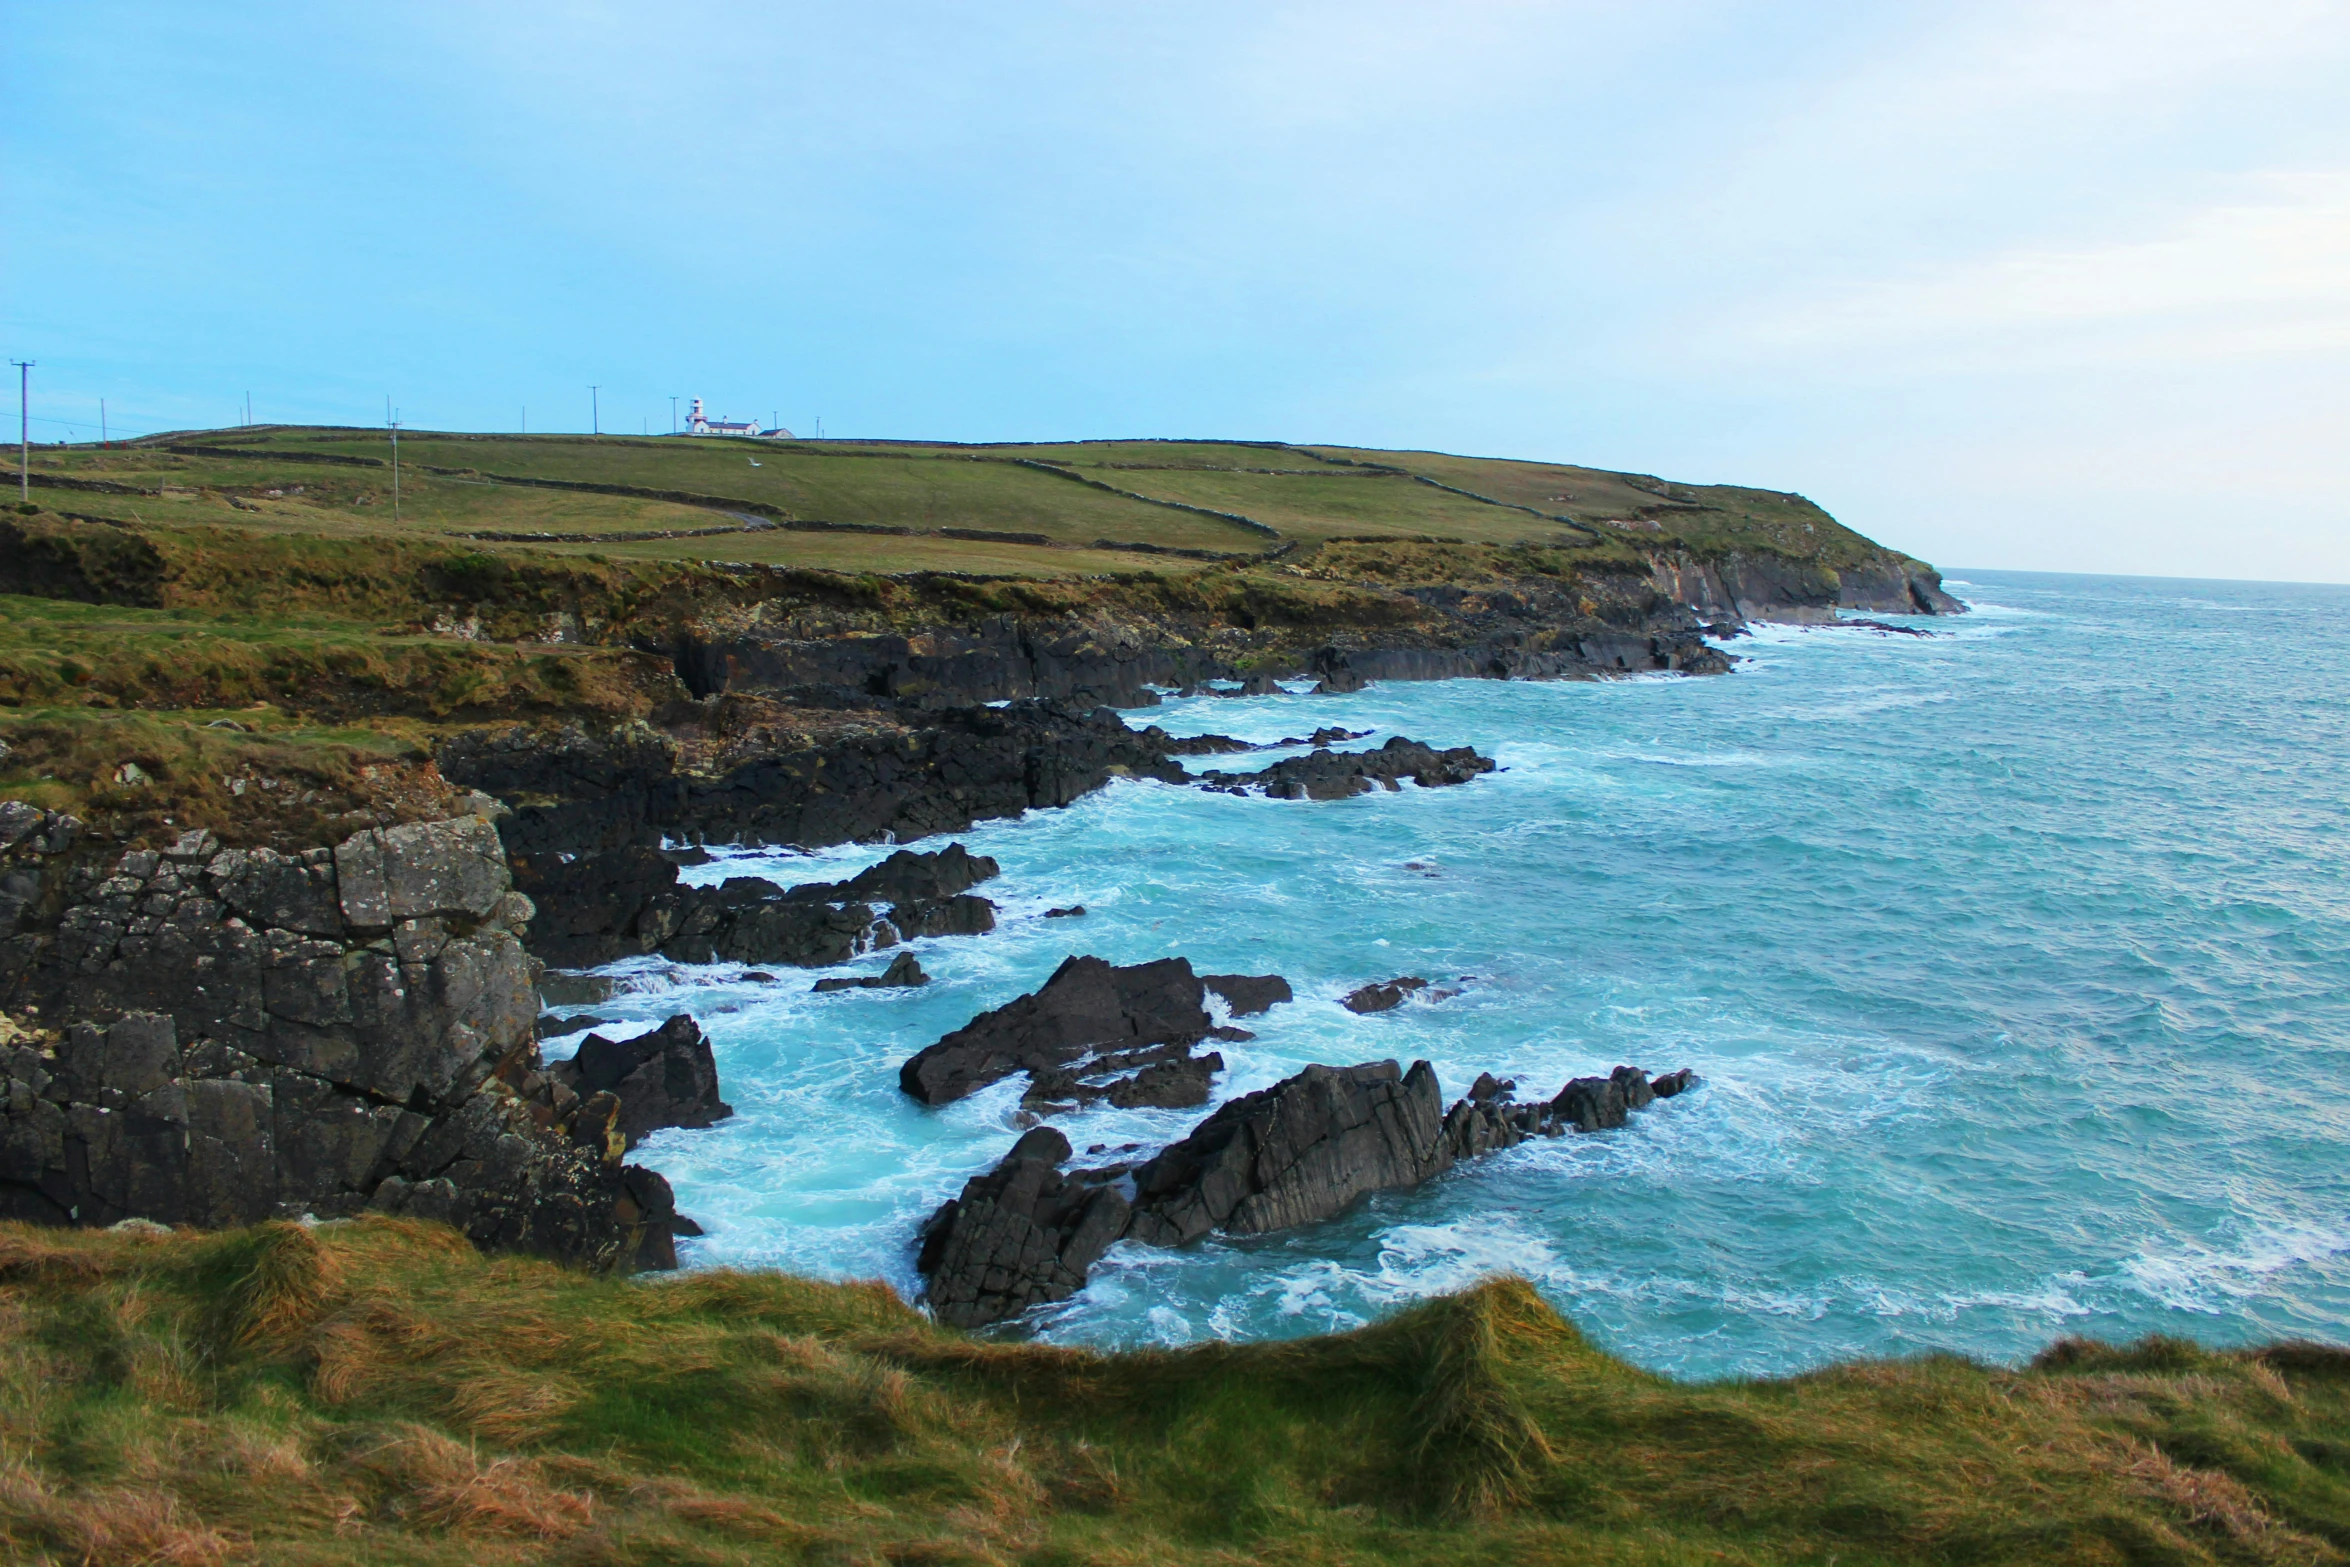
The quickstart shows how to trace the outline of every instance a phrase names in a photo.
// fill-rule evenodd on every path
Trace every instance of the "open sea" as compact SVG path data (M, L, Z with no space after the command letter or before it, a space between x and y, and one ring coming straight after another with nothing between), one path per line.
M1047 1339L1106 1346L1321 1333L1502 1271L1521 1273L1597 1341L1640 1365L1683 1376L1787 1373L1841 1358L1946 1350L2013 1363L2061 1335L2181 1334L2218 1345L2299 1335L2350 1343L2350 588L1978 572L1950 585L1976 613L1919 624L1934 636L1769 628L1729 645L1745 661L1727 678L1384 684L1353 696L1178 700L1129 720L1266 741L1332 724L1484 750L1503 770L1465 786L1316 803L1236 798L1150 782L1121 781L1071 808L978 827L961 841L1002 861L995 934L915 942L927 989L811 995L808 971L747 983L738 968L621 964L635 988L595 1010L650 1022L690 1009L710 1032L734 1119L711 1131L658 1133L642 1150L709 1234L685 1247L687 1266L753 1265L916 1288L911 1242L922 1218L1012 1143L1018 1080L934 1112L900 1095L895 1070L914 1049L1040 983L1071 952L1288 976L1300 999L1247 1022L1218 1094L1261 1088L1311 1062L1430 1059L1452 1098L1483 1069L1519 1079L1523 1098L1620 1063L1697 1070L1704 1086L1609 1133L1532 1142L1309 1230L1177 1251L1116 1247L1081 1296L1032 1320ZM1058 1121L1078 1147L1170 1141L1206 1112L1094 1110ZM861 845L812 855L745 853L688 874L834 880L889 852ZM1337 999L1360 983L1413 973L1461 993L1356 1018ZM1046 907L1079 903L1087 918L1045 921Z

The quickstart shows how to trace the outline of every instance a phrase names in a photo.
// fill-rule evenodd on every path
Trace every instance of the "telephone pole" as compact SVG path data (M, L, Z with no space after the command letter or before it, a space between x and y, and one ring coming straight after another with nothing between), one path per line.
M677 405L679 398L673 394L669 399L672 404L672 435L677 434Z
M20 504L29 504L29 371L37 363L29 361L11 361L20 371Z
M387 422L390 434L391 468L395 525L399 522L401 509L397 439L399 425L387 395Z
M591 434L600 436L600 386L591 385Z
M107 433L106 399L101 396L100 400L101 424L101 450L108 446Z

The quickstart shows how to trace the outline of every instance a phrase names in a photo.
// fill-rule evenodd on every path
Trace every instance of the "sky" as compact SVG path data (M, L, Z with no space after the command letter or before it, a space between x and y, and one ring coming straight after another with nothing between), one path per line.
M631 432L669 428L672 397L826 436L981 440L1161 436L1279 439L1535 458L1804 492L1871 536L1945 566L2344 582L2350 568L2350 0L1467 3L948 4L246 3L16 2L0 62L0 345L32 371L33 439L134 432L259 422L382 423L444 429L588 429Z

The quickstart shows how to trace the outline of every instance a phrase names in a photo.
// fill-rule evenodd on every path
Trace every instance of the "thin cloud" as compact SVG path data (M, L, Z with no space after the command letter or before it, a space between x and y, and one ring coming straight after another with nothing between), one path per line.
M2155 236L2079 245L2026 245L1908 277L1871 282L1755 321L1744 336L1757 349L1832 355L1898 355L1906 372L2091 362L2185 360L2330 350L2350 346L2350 171L2256 178L2243 197L2190 212Z

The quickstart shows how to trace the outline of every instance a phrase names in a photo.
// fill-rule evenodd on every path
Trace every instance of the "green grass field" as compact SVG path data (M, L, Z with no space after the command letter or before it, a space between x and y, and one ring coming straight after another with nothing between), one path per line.
M931 1325L883 1289L725 1271L629 1283L478 1253L453 1232L391 1220L202 1235L0 1230L0 1540L9 1562L71 1564L928 1563L1048 1567L1241 1564L2137 1564L2338 1563L2350 1545L2350 1352L2303 1347L2219 1354L2160 1339L2122 1350L2068 1342L2021 1371L1940 1358L1851 1364L1780 1380L1682 1384L1639 1371L1591 1344L1517 1281L1497 1281L1339 1337L1111 1355L966 1337Z
M1237 557L1344 537L1424 537L1575 548L1603 558L1655 547L1764 550L1840 566L1876 550L1801 497L1723 486L1691 486L1579 467L1420 453L1219 442L1119 441L1013 446L413 433L402 435L399 521L392 520L391 440L385 431L272 428L191 433L109 448L43 448L35 472L151 493L48 490L43 500L59 509L146 525L221 525L331 534L573 536L484 542L573 550L609 544L636 559L723 559L882 572L958 570L990 575L1085 576L1165 566L1118 544ZM893 534L793 531L731 535L751 518L905 531Z

